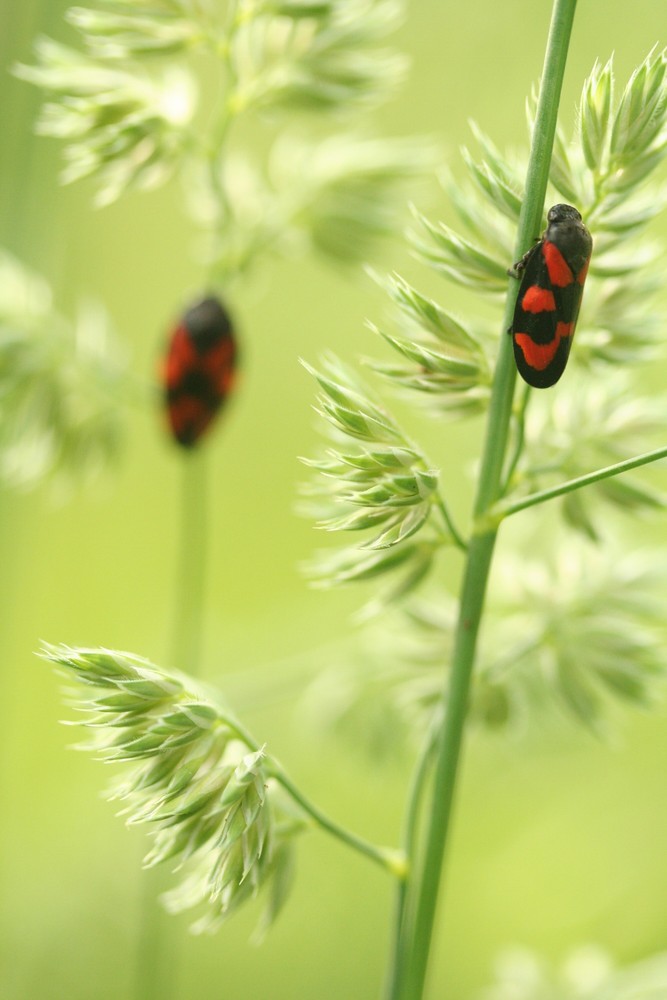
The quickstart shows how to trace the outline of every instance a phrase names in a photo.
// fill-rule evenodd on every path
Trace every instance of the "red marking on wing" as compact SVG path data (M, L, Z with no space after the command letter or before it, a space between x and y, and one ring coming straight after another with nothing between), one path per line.
M178 390L184 378L193 374L200 375L214 394L223 397L227 395L234 381L236 348L232 337L226 337L216 343L203 354L199 353L188 332L184 327L178 327L173 335L163 367L163 379L167 390Z
M168 389L175 388L180 380L184 371L198 365L198 358L196 350L187 331L183 326L179 326L173 333L164 365L164 380Z
M194 446L211 424L233 388L237 357L237 350L230 323L218 321L220 317L214 316L215 323L206 324L207 317L201 315L201 307L188 311L173 331L162 364L162 382L168 419L173 436L181 444L187 447ZM205 301L199 306L208 306L209 302Z
M514 338L523 352L526 363L532 368L538 371L545 371L553 361L562 340L572 335L573 329L573 323L557 323L554 339L545 344L538 344L526 333L515 333Z
M572 271L559 250L553 242L545 240L542 249L543 255L545 260L550 281L554 286L562 288L566 287L574 281L574 277Z
M521 301L521 308L526 312L532 313L551 312L555 310L556 306L554 295L550 290L542 288L537 285L533 285L528 288Z
M579 272L577 276L577 283L581 286L583 286L585 282L589 268L590 258L589 258Z
M215 412L202 405L201 401L191 396L185 396L169 405L168 410L169 421L175 438L183 445L189 446L195 443L207 428L215 416Z
M201 364L201 368L221 396L227 395L232 385L234 374L235 345L231 338L226 337L208 351Z

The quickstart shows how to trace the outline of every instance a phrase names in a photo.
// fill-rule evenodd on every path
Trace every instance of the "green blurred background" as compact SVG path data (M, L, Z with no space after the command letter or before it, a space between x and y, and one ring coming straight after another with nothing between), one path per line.
M1 651L0 997L4 1000L130 997L139 920L141 833L128 831L99 794L109 776L100 765L72 751L57 680L33 654L41 640L126 648L165 664L168 657L183 459L166 440L157 414L137 411L117 471L63 503L49 491L0 497L2 622ZM294 512L296 484L303 474L296 457L314 450L313 385L297 362L332 347L346 360L376 349L363 321L383 318L383 298L370 281L305 259L270 265L236 291L234 306L242 331L245 360L241 392L210 447L213 496L204 662L206 678L228 687L249 726L320 806L373 841L396 843L410 761L380 764L308 727L294 707L293 689L279 682L311 675L326 647L349 629L359 593L312 591L298 569L321 539ZM474 736L467 749L431 996L465 1000L489 980L495 954L507 944L523 943L556 960L579 942L598 941L624 962L664 948L667 941L667 736L665 711L649 716L627 715L610 744L558 726L519 740ZM60 147L31 135L40 95L6 73L15 60L30 61L31 39L40 31L68 41L63 0L4 1L0 10L1 85L0 200L1 243L53 283L57 305L69 315L85 295L103 299L140 375L151 376L163 333L201 282L176 184L95 212L88 184L59 187ZM296 889L285 913L261 948L247 943L257 913L250 907L214 937L191 938L184 917L172 921L181 952L178 997L362 1000L379 996L389 929L392 889L383 874L316 832L301 839ZM459 145L470 140L467 120L474 117L502 148L525 143L524 99L541 66L551 4L518 0L474 0L467 4L414 0L397 42L413 59L409 85L376 119L388 134L436 134L454 171L460 171ZM566 121L592 62L615 51L618 76L622 80L656 41L667 41L667 7L659 0L582 0L578 11L562 108ZM430 452L452 468L465 468L480 428L459 433L430 431ZM414 274L416 265L395 245L373 263ZM448 587L455 589L458 564L451 560ZM451 308L467 307L447 290ZM441 211L434 194L423 205ZM454 506L468 498L465 485Z

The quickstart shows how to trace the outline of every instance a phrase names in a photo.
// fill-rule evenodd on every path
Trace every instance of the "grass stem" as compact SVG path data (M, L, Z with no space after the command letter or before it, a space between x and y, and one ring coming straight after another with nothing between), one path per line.
M654 450L594 471L529 495L515 501L501 501L491 513L491 517L505 518L531 507L601 481L654 462L667 458L667 447L662 447Z
M393 960L394 972L389 987L390 1000L421 1000L424 993L436 911L460 761L477 640L496 537L495 528L472 537L468 550L461 590L459 612L452 660L443 693L444 721L436 746L431 808L427 820L420 866L410 872L403 909L410 923L401 937L403 945ZM524 201L519 222L515 260L520 258L540 231L561 90L577 0L554 0L547 49L533 134ZM516 375L508 331L517 293L514 279L508 291L474 512L475 521L480 522L501 496Z
M174 592L175 605L173 615L170 659L174 666L195 677L200 667L204 591L207 545L207 504L206 447L187 455L182 463L182 488L181 492L179 545ZM135 1000L168 1000L175 992L178 948L173 929L173 917L166 914L158 898L165 887L165 874L160 870L142 872L139 939L135 981Z

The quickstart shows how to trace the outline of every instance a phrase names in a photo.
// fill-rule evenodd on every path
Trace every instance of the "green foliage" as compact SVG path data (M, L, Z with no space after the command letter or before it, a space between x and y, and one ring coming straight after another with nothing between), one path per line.
M331 358L324 361L322 371L310 370L320 384L319 411L329 427L337 446L328 449L322 457L306 463L320 474L315 484L303 492L311 499L307 509L318 512L319 526L328 531L365 532L364 542L357 546L336 554L324 553L311 568L313 576L323 584L330 585L373 578L398 571L401 577L376 599L373 609L408 593L426 576L438 547L455 541L438 489L438 475L404 436L397 423L384 407L373 400L367 388L340 362Z
M633 73L622 95L611 126L607 169L604 175L612 191L621 194L645 178L667 154L667 141L664 130L667 117L667 98L665 88L665 76L667 68L667 52L654 49ZM610 88L612 76L610 72L604 78ZM601 121L606 125L603 107L600 114ZM604 103L608 111L610 102L607 98ZM600 154L605 151L601 143Z
M82 308L75 324L70 323L55 310L47 283L5 252L0 252L0 481L6 486L22 489L33 487L47 477L55 477L60 487L76 479L90 477L106 465L117 453L121 435L122 413L119 403L126 392L125 364L101 306L90 304Z
M597 731L602 731L606 714L614 699L646 709L658 702L666 674L662 653L666 637L662 606L656 595L665 584L662 554L641 559L598 550L559 536L559 548L548 561L524 558L500 560L497 578L492 583L471 695L470 721L496 731L528 727L537 712L559 708L564 715ZM362 650L349 652L349 661L326 670L326 683L314 682L307 700L330 727L351 734L354 741L376 753L382 745L374 726L365 732L364 717L374 719L368 706L371 699L380 718L393 718L391 746L385 745L385 755L396 752L399 745L420 740L435 712L440 710L443 666L451 661L456 621L455 601L441 590L427 598L415 598L393 612L391 619L381 618L366 636ZM337 699L329 697L333 687L343 692ZM318 707L324 697L327 706Z
M393 0L333 0L326 4L239 4L238 29L232 38L232 57L238 68L238 85L232 100L241 107L278 107L291 110L337 111L384 100L388 91L399 83L405 68L405 60L394 53L378 49L378 43L397 26L401 11L400 5Z
M41 88L48 97L36 128L66 142L63 182L94 176L98 183L97 204L108 204L132 188L149 188L165 182L175 170L185 177L190 210L213 235L208 242L211 265L219 277L232 278L268 249L277 250L292 246L294 233L305 232L317 249L337 260L354 263L364 258L376 239L396 230L395 196L403 183L421 174L433 157L429 145L416 140L364 139L352 134L305 140L285 132L285 117L304 111L356 116L386 99L399 84L405 69L405 59L381 44L400 20L401 6L394 0L330 0L326 2L235 0L219 10L172 0L136 5L129 0L102 0L92 8L72 7L66 18L80 36L83 52L43 37L36 44L37 65L16 67L16 74ZM253 114L267 132L268 166L232 135L236 122ZM211 87L206 65L212 61L219 73L219 85Z
M575 719L598 728L611 697L645 707L655 703L666 676L661 650L665 642L664 617L657 595L664 582L662 558L623 556L611 550L601 551L566 542L561 544L551 564L506 559L499 565L499 578L492 589L493 599L480 650L480 680L498 693L503 688L509 708L508 718L528 717L531 704L557 700Z
M417 140L372 138L348 131L323 138L312 120L300 134L284 123L303 110L334 112L337 119L359 114L389 96L403 75L404 59L384 46L385 36L397 26L401 8L394 0L328 0L314 3L301 0L232 0L227 4L193 4L184 0L102 0L92 6L70 8L66 18L78 37L78 48L43 36L35 42L36 64L15 66L15 74L40 88L46 97L35 129L63 141L65 165L61 179L67 183L90 177L97 184L96 205L107 205L131 190L154 188L175 175L181 179L189 214L205 235L200 244L210 287L229 284L261 258L311 247L338 263L357 264L365 260L377 240L400 229L397 194L408 181L414 181L434 158L432 145ZM0 473L8 483L22 477L34 484L55 465L101 466L115 447L117 418L111 411L111 392L121 399L128 394L127 376L100 345L91 348L93 320L83 317L76 337L50 314L35 325L28 310L13 326L31 331L30 336L10 334L0 347L13 365L0 368L0 405L11 409L0 434ZM246 132L235 125L251 115L266 134L260 152L250 152Z
M613 98L616 86L612 58L602 69L597 62L583 88L573 142L570 147L562 132L558 132L551 177L555 188L578 205L596 234L594 264L599 273L610 272L608 261L600 260L600 250L605 254L643 231L647 223L661 211L664 205L664 195L659 191L647 189L643 183L663 161L667 153L667 87L666 83L667 53L654 49L631 76L617 103Z
M425 297L400 276L389 275L381 283L398 309L400 334L391 334L372 326L403 358L403 363L371 362L371 367L390 382L421 394L428 404L445 416L460 417L483 411L488 403L491 378L491 362L486 343L435 302ZM405 359L412 364L406 366Z
M68 143L65 154L67 164L62 173L63 182L68 183L93 175L98 175L100 186L97 202L100 206L114 201L126 189L153 187L167 179L183 152L187 141L187 130L193 114L192 86L188 76L174 68L157 77L100 62L47 38L42 38L36 43L37 67L18 66L17 73L53 96L54 100L45 104L36 126L38 133L63 139Z
M645 361L664 363L664 302L655 295L662 286L662 250L646 242L644 230L664 202L647 177L667 156L667 90L665 54L652 51L614 102L613 62L596 66L584 84L572 143L557 130L550 201L568 198L580 209L594 236L594 253L576 340L566 377L554 392L525 393L514 414L514 445L508 459L504 495L509 499L529 495L630 457L664 441L667 413L663 398L648 396L632 370ZM658 656L661 620L651 596L658 582L648 567L629 566L620 556L600 562L595 551L555 529L553 515L559 510L565 527L596 543L614 534L610 511L636 516L663 510L666 499L636 474L604 478L587 489L569 492L537 516L543 572L524 556L518 566L500 561L505 587L491 596L473 690L473 716L492 726L504 725L524 715L531 704L559 703L581 720L598 728L609 694L641 705L651 702L664 675ZM361 473L342 447L310 463L320 483L310 491L329 504L316 510L320 526L332 530L376 529L371 538L317 562L317 582L331 585L370 578L392 568L405 572L408 583L389 595L394 599L419 590L447 542L466 546L445 515L445 533L432 535L437 513L447 513L447 485L457 473L443 456L437 491L396 512L398 492L385 487L385 478L404 475L397 464L391 475L365 458ZM447 307L398 275L378 279L392 303L398 333L374 328L401 360L370 363L385 381L423 401L436 418L460 419L487 410L497 343L485 320L456 318ZM504 291L521 204L525 162L504 157L476 125L472 127L482 156L463 150L467 182L444 180L462 231L415 213L417 228L410 238L421 262L445 279L495 299ZM353 716L372 689L401 712L406 724L420 734L441 702L441 666L450 662L456 614L440 592L435 603L410 601L399 626L383 621L387 644L374 633L377 656L371 656L342 712ZM368 390L336 397L337 387L314 372L325 392L319 409L338 434L361 437L368 449L385 408ZM400 461L432 469L408 434L384 416L383 446L400 448ZM386 524L399 552L382 554ZM382 594L370 607L377 611L386 603ZM355 377L346 369L348 387ZM528 526L522 536L534 538Z
M388 139L364 138L351 134L341 134L316 144L291 137L276 150L275 173L280 187L293 192L290 217L285 219L280 236L289 236L290 228L304 232L315 249L342 263L362 263L368 260L375 242L396 232L400 225L400 213L393 195L398 183L408 184L421 174L435 151L425 143L418 146L413 139Z
M65 19L80 33L87 48L95 57L109 60L158 54L163 55L181 51L201 42L202 28L195 16L191 4L177 0L155 0L142 3L138 8L132 0L105 0L102 10L79 7L69 8Z
M179 884L165 896L165 904L173 911L201 907L205 913L194 926L194 930L213 930L247 900L264 891L269 898L262 922L263 928L277 915L288 893L292 862L293 837L303 825L282 804L265 750L252 742L231 715L190 679L174 671L167 672L138 657L114 651L48 646L43 655L76 683L71 699L92 736L81 748L92 752L104 762L132 765L126 775L113 786L109 797L120 802L130 824L148 824L155 843L145 858L146 868L167 862L184 874Z
M624 967L616 967L608 954L601 949L590 946L571 953L561 967L556 972L533 953L517 949L505 953L498 962L496 984L480 993L479 1000L576 1000L661 1000L667 989L667 955L660 954Z
M387 196L426 162L422 147L340 135L321 144L272 132L269 168L228 143L232 124L249 111L342 110L374 103L400 75L397 58L377 46L398 12L391 0L309 2L298 0L231 4L225 25L175 0L138 9L119 0L98 11L74 9L69 18L82 35L85 56L50 42L40 44L41 66L20 71L54 97L43 118L48 131L70 140L71 177L97 174L103 201L132 186L159 182L175 167L191 170L193 212L210 219L209 256L217 277L239 273L267 249L279 250L305 238L336 259L355 260L364 255L372 239L394 226ZM513 415L513 444L501 476L502 442L497 463L499 489L488 503L519 498L630 454L663 429L667 412L661 399L619 403L619 395L637 391L631 376L608 378L610 365L664 359L659 333L665 320L652 301L662 282L658 251L644 242L645 228L663 204L646 181L667 154L666 54L651 52L615 103L612 62L595 66L583 89L573 144L557 132L549 199L574 201L594 234L595 252L567 388L534 401L526 389ZM132 822L150 824L155 840L145 863L183 864L186 878L166 898L171 909L208 905L202 926L215 926L264 887L270 896L267 921L280 909L290 884L292 839L300 825L278 793L330 831L404 877L406 865L319 817L271 759L230 714L187 680L128 654L50 646L46 655L80 685L75 701L94 737L89 745L103 760L133 765L129 776L114 788ZM635 514L664 507L663 498L637 480L604 478L586 496L575 492L559 504L564 526L528 518L521 537L540 543L540 561L506 559L489 599L471 702L473 716L494 728L519 719L538 703L557 704L587 726L600 729L609 697L648 706L662 680L663 615L653 596L662 579L652 564L629 560L615 550L601 557L594 546L614 524L606 509ZM495 535L481 516L464 539L451 518L445 492L457 473L445 455L436 468L370 388L337 360L327 357L313 374L319 385L318 409L332 444L308 463L315 475L305 503L326 532L353 532L358 544L323 556L312 570L320 585L377 581L371 612L416 594L445 549L477 554L477 578L466 575L467 598L476 582L475 609L481 609ZM492 374L497 345L484 318L461 319L399 275L381 279L396 314L397 332L377 330L399 361L372 365L385 382L424 401L437 420L483 414L496 397ZM523 199L524 160L510 161L475 127L480 156L464 151L466 182L446 180L459 228L418 214L411 242L422 264L441 277L497 304L505 288ZM377 691L393 697L393 718L423 737L443 710L442 671L477 624L443 598L404 605L400 643L387 631L388 647L345 705L346 712ZM137 67L137 54L189 58L192 48L214 55L223 70L221 111L204 137L194 127L194 102L154 103L160 80L177 79L194 95L194 77L184 63ZM397 956L404 960L407 934L414 930L412 947L423 952L430 902L424 890L447 832L440 818L429 825L423 870L411 869L409 890L418 892L399 915ZM441 745L459 747L468 693L461 682L445 708L453 723ZM629 997L644 973L640 968L634 980L599 976L590 997ZM524 996L557 995L541 970ZM422 789L416 787L407 839L415 839ZM453 794L454 773L436 791ZM501 981L492 1000L511 995ZM428 751L420 781L429 774Z
M248 269L261 255L287 253L307 249L313 250L338 263L352 265L366 262L378 240L399 230L402 211L395 197L401 186L420 175L434 153L430 146L405 139L366 138L346 132L321 140L308 137L301 132L291 131L279 135L272 146L264 169L243 151L231 149L213 171L205 163L193 164L188 191L190 210L206 234L206 253L230 278Z
M642 397L633 393L633 382L626 373L615 373L602 382L593 382L587 377L573 377L563 386L554 402L543 404L541 398L537 400L526 428L525 445L517 476L524 490L529 491L566 479L573 479L594 469L628 458L649 447L656 447L664 440L667 418L663 401L655 397ZM600 499L623 512L635 515L665 508L666 499L653 488L635 476L628 474L603 480L587 489L566 494L559 503L566 522L595 540L605 534Z

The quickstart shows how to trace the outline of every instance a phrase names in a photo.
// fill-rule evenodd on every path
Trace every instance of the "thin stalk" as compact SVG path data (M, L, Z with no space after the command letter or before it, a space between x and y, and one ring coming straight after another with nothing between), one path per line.
M207 456L205 446L188 455L183 463L179 542L180 546L176 577L172 640L172 661L175 666L193 676L198 673L201 647L204 588L206 565L208 517L207 504Z
M179 550L176 572L171 657L175 666L194 677L198 672L200 663L204 586L207 544L207 498L206 451L203 447L184 457L182 472ZM159 870L144 871L142 879L139 924L139 942L134 987L136 1000L167 1000L176 993L178 945L173 930L173 918L166 914L158 899L165 887L164 874Z
M443 697L446 707L443 727L437 745L431 810L426 831L422 865L418 871L410 873L409 895L414 897L414 912L404 953L399 954L389 995L394 1000L420 1000L423 996L445 851L450 825L479 627L497 530L489 530L473 537L470 543L463 577L453 657ZM516 259L520 258L539 233L568 48L577 0L555 0L553 10L527 174L526 191L517 234ZM486 437L474 510L475 521L479 522L501 495L502 473L507 447L515 379L510 339L506 333L513 314L516 289L510 285L502 328L501 341L487 423Z
M275 761L271 769L273 776L283 787L290 796L320 828L353 849L377 863L385 870L398 877L401 881L405 879L407 866L404 852L392 848L380 847L353 833L332 820L305 796Z
M404 936L403 956L399 953L399 966L391 998L420 1000L423 994L444 855L452 808L467 709L470 681L487 580L495 539L495 532L482 536L477 536L471 541L461 600L461 611L447 696L447 707L444 726L436 747L436 764L433 795L422 864L414 889L416 900L411 926Z
M440 512L446 527L455 545L463 552L467 551L467 543L455 525L446 503L442 497L438 496L436 501L436 505Z
M503 488L503 495L510 488L514 474L522 453L523 449L525 434L525 421L528 403L531 395L531 387L527 384L523 386L523 391L516 415L515 420L516 427L514 444L512 454L510 458Z
M197 676L200 667L205 576L208 540L206 447L196 449L183 461L180 511L179 550L174 592L175 602L172 621L171 658L173 665L192 676ZM161 873L149 871L144 874L142 889L140 948L135 985L136 1000L167 1000L175 993L177 946L170 923L157 898L163 886ZM211 129L211 139L206 151L211 185L220 206L220 225L224 226L229 215L229 204L221 173L221 159L234 113L224 90L234 91L237 83L231 52L233 35L238 25L237 0L232 0L228 9L229 27L224 48L220 51L218 37L212 34L209 39L212 48L221 59L227 79L222 88L217 119ZM213 273L208 276L212 287L215 283Z
M159 894L164 888L163 874L154 870L142 871L140 894L140 903L137 962L135 971L134 988L134 1000L169 1000L176 992L175 947L176 943L171 927L174 918L169 916L160 905L158 898Z
M572 479L553 487L542 490L513 502L502 502L496 505L490 514L491 518L500 520L531 507L601 481L654 462L667 457L667 447L662 447L651 451Z
M407 869L406 858L404 852L393 848L379 847L341 826L318 808L294 783L282 766L275 758L270 758L267 767L268 772L283 788L292 799L317 826L346 845L372 860L401 880L406 879ZM232 725L241 741L253 751L259 751L261 747L241 722L228 714L228 724Z
M417 830L434 752L436 747L439 722L435 720L438 724L431 727L412 777L404 822L403 843L409 872L417 869L416 850L418 846ZM399 883L396 893L393 922L393 932L392 965L388 971L388 983L396 982L396 972L402 961L407 945L406 936L409 929L408 912L408 880L403 880Z

